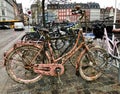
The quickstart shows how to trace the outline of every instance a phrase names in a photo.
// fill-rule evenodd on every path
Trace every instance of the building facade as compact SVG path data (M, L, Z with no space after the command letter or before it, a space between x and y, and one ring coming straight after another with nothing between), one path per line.
M18 3L17 6L16 10L17 9L18 10L18 14L17 14L15 19L17 19L23 22L24 22L24 15L22 5L22 3Z
M0 0L0 20L9 20L14 19L15 15L14 16L14 11L13 6L11 2L7 0Z
M46 15L45 13L45 16L48 22L49 21L55 21L60 22L67 21L74 22L78 21L78 20L80 16L79 14L75 15L73 15L71 11L76 7L74 6L80 6L81 10L84 10L85 11L85 15L83 19L82 18L81 22L86 22L84 21L91 22L98 20L102 20L106 17L110 16L114 16L115 9L112 7L101 8L100 7L99 3L91 2L87 2L89 3L64 3L66 4L58 3L51 3L47 5L47 9L45 11ZM38 11L37 5L35 5L33 9L32 7L32 10L34 14L32 14L32 18L34 16L34 18L35 18L37 19L33 21L38 21L39 23L38 19L38 16L35 16L35 15L39 15L42 18L41 12L38 13L37 11ZM119 18L120 20L120 12L118 9L117 12L117 21L120 21Z
M34 2L31 6L32 18L32 24L34 25L39 23L40 21L41 23L42 18L41 14L42 16L42 8L41 1L39 0L37 0L35 1Z
M91 2L89 3L87 3L89 7L90 15L89 21L101 20L100 19L100 5L98 3L92 2L94 3Z
M79 14L75 15L73 15L71 11L76 7L74 6L80 6L81 9L85 11L85 14L86 12L84 19L83 17L82 21L88 20L86 21L100 20L100 7L98 3L73 3L69 4L48 4L47 9L50 10L54 11L52 10L56 11L55 10L57 11L57 15L59 22L61 22L65 20L68 20L72 22L75 22L79 19L80 15Z
M9 20L20 20L21 19L19 14L20 14L19 8L23 8L21 7L23 6L19 7L18 5L16 1L17 0L0 0L0 21Z

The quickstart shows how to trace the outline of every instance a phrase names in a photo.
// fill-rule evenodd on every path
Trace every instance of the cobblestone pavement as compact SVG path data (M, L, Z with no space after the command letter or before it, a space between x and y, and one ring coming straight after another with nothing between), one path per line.
M61 77L62 83L64 84L59 84L57 83L58 79L57 77L43 77L43 79L38 82L34 84L28 85L19 84L13 81L8 77L6 84L4 88L5 90L1 93L4 94L120 94L120 84L118 82L118 78L117 69L113 68L112 68L104 73L100 78L94 81L90 82L84 80L80 77L77 77L75 74L75 69L71 64L67 64L66 66L65 64L65 72Z

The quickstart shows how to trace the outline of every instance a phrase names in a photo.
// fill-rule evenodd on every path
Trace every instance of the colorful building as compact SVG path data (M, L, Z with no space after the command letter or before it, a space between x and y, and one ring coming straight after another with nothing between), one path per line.
M100 7L98 3L72 3L68 4L48 4L47 6L47 10L56 11L57 13L58 21L61 22L65 20L68 20L72 22L76 22L78 19L80 15L76 14L78 15L73 15L71 11L76 7L74 6L80 6L80 8L86 12L86 19L89 21L93 20L97 20L100 19ZM81 21L85 21L85 17L84 19ZM93 15L94 14L96 15Z

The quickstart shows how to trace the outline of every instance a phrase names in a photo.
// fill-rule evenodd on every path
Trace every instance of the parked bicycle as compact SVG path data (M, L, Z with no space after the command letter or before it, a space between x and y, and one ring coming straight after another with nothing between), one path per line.
M13 46L14 48L10 50L4 55L5 60L4 64L6 68L6 70L9 76L15 81L19 83L30 84L30 83L34 83L41 79L43 75L50 76L58 76L58 79L64 73L65 69L64 70L64 65L68 59L72 57L78 50L82 50L81 51L77 57L76 62L75 60L76 67L76 71L77 75L79 72L81 76L82 77L87 80L90 81L94 80L100 77L101 76L101 72L99 71L98 70L99 65L103 62L105 62L107 58L104 50L100 48L94 47L89 48L85 41L83 35L82 30L79 31L77 36L76 41L73 47L66 53L61 56L58 56L56 59L53 50L52 46L51 48L50 38L47 30L43 30L42 33L45 37L45 41L43 41L38 45L31 43L17 43ZM43 59L44 57L44 61L43 63Z
M104 70L108 69L113 66L117 68L120 68L120 42L118 38L114 36L116 35L113 34L118 33L120 33L120 29L113 29L113 27L109 28L111 27L108 28L105 24L107 18L108 19L112 17L107 17L103 22L99 22L98 20L97 24L95 24L93 31L93 32L95 35L96 40L98 38L102 39L99 41L100 46L106 50L108 54L108 62L106 62L102 64L104 66L100 68L102 69L100 70Z

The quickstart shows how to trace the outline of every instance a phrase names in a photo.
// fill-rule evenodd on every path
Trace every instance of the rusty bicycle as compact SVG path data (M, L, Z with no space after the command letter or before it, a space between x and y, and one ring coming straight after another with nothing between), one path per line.
M76 70L76 75L80 74L82 78L88 81L92 81L100 77L102 73L101 72L98 67L102 65L100 64L107 61L106 51L101 48L94 46L92 46L92 47L87 44L86 43L84 38L82 29L80 29L78 33L73 35L75 39L75 44L74 42L71 48L70 46L70 49L62 55L61 56L59 55L56 56L51 45L50 39L48 31L49 30L43 29L41 33L42 34L45 36L45 40L40 42L39 45L35 43L25 42L16 43L13 47L13 48L8 51L4 54L4 64L6 68L6 70L9 76L15 81L19 83L25 84L29 84L34 83L38 81L44 76L56 76L60 81L60 77L63 73L64 74L65 69L64 68L64 64L75 55L76 59L74 59L74 62ZM77 52L77 56L76 54Z

